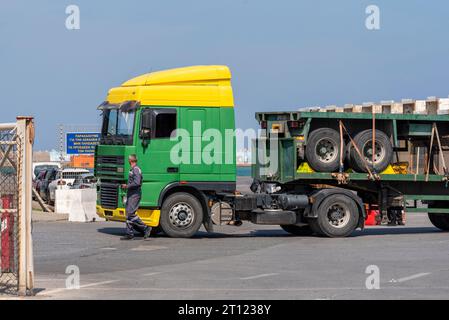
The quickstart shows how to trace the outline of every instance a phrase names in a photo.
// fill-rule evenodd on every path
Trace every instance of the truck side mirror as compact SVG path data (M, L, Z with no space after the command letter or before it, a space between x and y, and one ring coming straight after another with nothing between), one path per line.
M140 134L140 138L145 141L146 140L150 140L151 138L151 125L152 119L151 114L152 113L143 111L142 114L141 123Z

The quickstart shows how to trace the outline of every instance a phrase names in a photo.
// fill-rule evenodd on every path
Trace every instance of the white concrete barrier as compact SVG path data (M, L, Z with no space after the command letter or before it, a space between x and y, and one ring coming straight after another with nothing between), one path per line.
M96 207L97 193L95 189L78 189L58 190L57 188L55 195L55 213L62 214L69 214L69 221L77 222L105 221L101 218L96 214Z

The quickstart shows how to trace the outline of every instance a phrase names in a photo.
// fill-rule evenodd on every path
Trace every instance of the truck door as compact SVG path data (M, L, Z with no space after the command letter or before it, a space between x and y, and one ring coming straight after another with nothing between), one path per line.
M142 206L156 206L160 191L169 183L179 181L179 165L172 163L170 154L173 147L177 142L170 140L171 134L178 127L177 110L174 108L143 108L140 115L139 136L139 140L136 146L136 153L144 179L142 189L143 194L142 201Z

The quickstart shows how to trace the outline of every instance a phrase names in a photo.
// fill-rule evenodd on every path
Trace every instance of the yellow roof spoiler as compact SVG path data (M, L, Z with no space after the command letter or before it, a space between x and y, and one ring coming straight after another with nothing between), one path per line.
M124 101L133 100L139 101L142 106L192 106L215 107L233 107L234 105L231 81L231 72L227 66L213 65L209 66L194 66L160 71L149 73L136 77L125 82L119 87L110 89L107 100L110 103L120 103Z

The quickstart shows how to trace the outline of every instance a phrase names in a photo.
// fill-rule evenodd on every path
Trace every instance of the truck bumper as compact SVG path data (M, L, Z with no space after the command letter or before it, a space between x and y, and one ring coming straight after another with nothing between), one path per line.
M108 220L112 221L125 222L126 220L126 215L125 208L111 209L103 208L97 204L96 209L97 215ZM160 210L156 209L138 209L137 214L147 226L156 227L159 225L160 215Z

